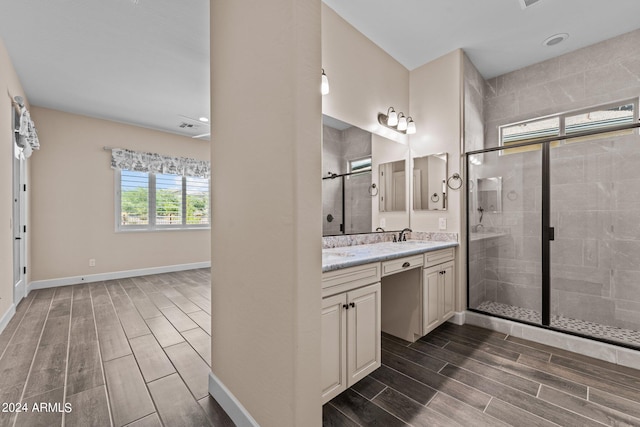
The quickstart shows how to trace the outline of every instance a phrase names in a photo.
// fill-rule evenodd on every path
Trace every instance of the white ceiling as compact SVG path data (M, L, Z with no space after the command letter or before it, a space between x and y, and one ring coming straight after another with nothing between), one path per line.
M407 68L411 70L458 48L464 49L470 59L485 78L493 77L575 50L635 29L640 28L640 0L540 0L524 10L520 0L323 0L328 5L347 21ZM542 42L548 37L558 33L567 33L571 36L564 42L553 47L542 46Z
M30 102L35 105L192 136L209 131L208 127L180 116L196 118L209 115L209 0L2 0L0 7L0 34L6 45ZM413 69L457 48L463 48L483 75L489 78L604 40L640 27L640 0L542 0L523 11L519 0L323 0L334 10L408 69ZM541 42L553 33L569 32L570 38L555 47L544 47ZM178 127L184 121L197 126L188 130Z

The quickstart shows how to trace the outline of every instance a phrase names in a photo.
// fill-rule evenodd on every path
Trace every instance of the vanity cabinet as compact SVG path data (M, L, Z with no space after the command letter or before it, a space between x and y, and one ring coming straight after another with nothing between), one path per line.
M455 307L455 269L454 252L452 248L441 251L437 251L429 254L425 254L425 267L423 271L423 324L422 333L425 335L447 320L454 315Z
M381 341L380 316L381 288L380 281L326 297L322 299L321 341L322 379L322 402L325 403L366 376L381 365ZM336 280L335 275L329 275L322 283L331 283L335 286L342 287L346 284ZM357 269L351 271L342 277L354 279L363 275L354 273Z

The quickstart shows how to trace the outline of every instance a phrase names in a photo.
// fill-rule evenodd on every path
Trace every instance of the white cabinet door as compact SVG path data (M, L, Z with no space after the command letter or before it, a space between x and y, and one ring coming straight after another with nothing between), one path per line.
M442 306L441 320L446 321L455 314L455 279L454 262L452 261L439 265L443 273L441 278L442 282L441 290L442 290Z
M347 297L345 293L323 299L322 303L321 330L322 390L322 400L323 404L339 394L347 388L347 384L346 359L347 351L346 344L347 344L346 309Z
M455 261L449 261L435 266L424 269L423 278L423 335L425 335L455 314Z
M423 329L422 334L425 335L439 325L440 319L440 295L441 279L442 275L440 265L424 269L423 278Z
M381 292L381 286L379 282L347 293L347 338L348 342L347 353L348 378L347 385L349 387L376 369L381 365L381 345L380 341L381 331L381 304L380 300Z

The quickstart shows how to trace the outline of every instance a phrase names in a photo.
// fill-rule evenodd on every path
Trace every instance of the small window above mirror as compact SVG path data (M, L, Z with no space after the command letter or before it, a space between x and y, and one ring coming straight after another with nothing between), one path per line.
M448 153L438 153L413 159L413 210L447 210L447 165Z

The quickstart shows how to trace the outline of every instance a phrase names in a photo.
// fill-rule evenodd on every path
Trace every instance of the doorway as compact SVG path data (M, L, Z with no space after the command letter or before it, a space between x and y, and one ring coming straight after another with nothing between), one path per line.
M14 239L13 244L13 280L14 284L13 295L13 301L16 306L26 295L26 213L26 184L25 159L20 155L16 149L16 132L13 132L14 149L13 152L13 190L12 194L13 206L12 226ZM14 112L13 125L13 129L15 129L19 119L16 112Z

